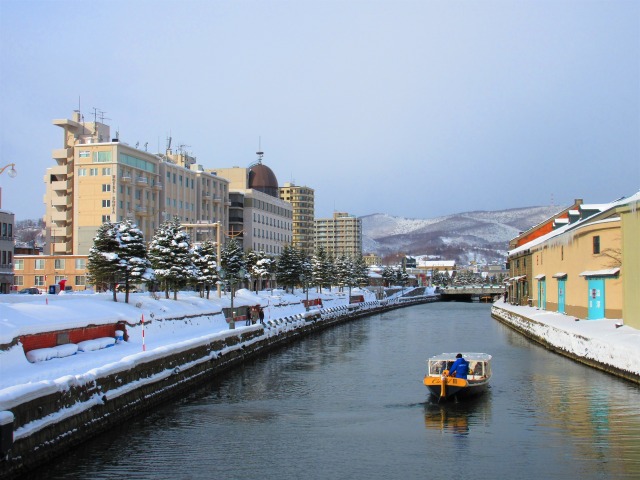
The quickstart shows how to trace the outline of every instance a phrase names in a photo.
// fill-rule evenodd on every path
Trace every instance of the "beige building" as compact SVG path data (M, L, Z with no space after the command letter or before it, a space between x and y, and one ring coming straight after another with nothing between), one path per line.
M59 284L61 280L66 280L65 286L73 291L85 290L87 286L87 274L86 270L87 256L83 255L66 255L62 256L36 255L16 255L14 263L15 285L17 290L22 290L23 288L36 287L43 293L47 293L50 286Z
M583 205L584 210L590 212L581 218L572 218L570 222L548 233L509 252L510 262L519 259L528 259L527 271L517 272L530 276L530 303L540 309L559 312L581 319L622 319L631 326L639 328L637 298L640 285L638 281L640 240L638 234L638 208L640 201L640 194L609 204L594 206L588 209Z
M228 230L226 234L235 238L242 246L244 251L262 251L269 255L277 256L281 253L285 245L292 243L293 208L290 203L280 199L277 179L271 169L262 163L262 152L258 152L259 157L257 162L247 168L239 167L207 169L207 171L217 176L228 179L230 205Z
M381 265L381 261L382 261L381 257L373 253L370 253L363 255L364 264L368 267L378 266Z
M314 219L315 215L314 200L314 190L306 186L297 186L292 183L286 183L279 190L281 199L291 204L293 209L292 214L292 244L296 249L301 250L308 258L313 254L314 246Z
M314 224L314 249L321 247L330 255L336 258L343 255L354 259L362 254L362 224L360 219L354 216L344 212L334 212L333 218L325 218L315 219Z
M99 122L85 122L77 110L71 119L54 120L53 124L63 129L63 147L52 152L57 165L48 169L44 179L46 186L44 198L47 248L44 253L52 255L87 255L98 227L105 222L117 222L129 218L141 229L147 242L152 238L157 227L168 218L178 217L184 223L207 222L227 224L228 210L228 181L204 171L202 167L195 164L195 159L182 152L174 154L169 148L165 154L154 154L133 147L110 136L109 126Z

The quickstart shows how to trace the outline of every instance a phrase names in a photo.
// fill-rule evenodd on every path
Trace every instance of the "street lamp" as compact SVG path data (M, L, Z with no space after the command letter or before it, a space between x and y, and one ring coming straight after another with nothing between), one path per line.
M2 174L6 169L10 167L10 169L8 172L9 177L14 178L17 176L17 170L15 169L15 165L14 163L10 163L0 169L0 174Z

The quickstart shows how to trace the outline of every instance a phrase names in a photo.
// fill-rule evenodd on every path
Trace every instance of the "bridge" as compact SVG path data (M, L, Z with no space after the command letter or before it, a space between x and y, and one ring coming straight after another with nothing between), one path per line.
M439 292L443 301L460 301L483 302L489 303L493 302L496 297L502 295L505 290L504 286L498 285L485 285L481 286L458 286L440 287Z

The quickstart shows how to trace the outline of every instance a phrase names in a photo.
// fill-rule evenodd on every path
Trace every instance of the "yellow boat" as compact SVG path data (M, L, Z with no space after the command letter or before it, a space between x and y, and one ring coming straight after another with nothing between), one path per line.
M432 357L427 360L428 366L428 372L425 376L423 382L431 394L439 400L454 398L458 399L483 393L488 387L491 376L491 355L483 353L463 353L462 357L469 363L469 372L466 379L449 375L449 371L456 358L456 353L444 353Z

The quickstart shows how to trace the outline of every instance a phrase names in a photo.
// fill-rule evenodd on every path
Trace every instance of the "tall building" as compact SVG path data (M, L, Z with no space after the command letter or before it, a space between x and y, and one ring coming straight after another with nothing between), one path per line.
M53 124L62 128L64 132L62 148L52 151L57 165L48 169L44 179L46 186L44 200L46 207L45 221L47 247L43 253L53 255L86 255L91 247L98 227L105 222L117 222L129 218L142 230L145 240L149 241L159 225L167 219L177 217L184 223L210 223L221 222L226 227L228 220L228 181L205 171L192 157L181 151L174 153L168 147L165 154L154 154L131 146L110 136L110 126L97 121L85 123L79 111L75 111L72 119L53 120Z
M271 255L279 255L286 244L292 244L292 227L293 209L291 204L279 198L279 189L276 176L270 168L262 163L262 152L258 152L258 161L247 168L239 167L207 169L208 172L229 179L229 196L230 202L228 235L234 237L243 247L245 251L254 250L264 252Z
M290 203L293 209L292 216L292 245L303 252L307 256L312 256L314 249L314 190L306 186L297 186L292 183L285 183L283 187L280 187L280 198Z
M344 212L334 212L333 218L327 218L315 219L314 224L314 240L315 248L323 247L327 253L331 255L335 258L342 255L354 258L362 254L362 224L360 219L354 216Z

